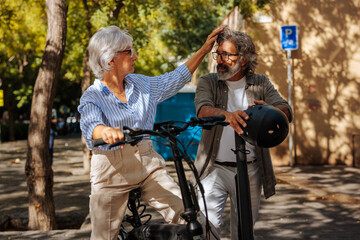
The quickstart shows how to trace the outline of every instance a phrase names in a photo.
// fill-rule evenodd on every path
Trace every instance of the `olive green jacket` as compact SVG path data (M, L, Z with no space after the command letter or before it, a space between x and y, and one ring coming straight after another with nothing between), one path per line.
M227 110L228 94L228 88L225 82L226 81L218 80L216 72L202 76L199 80L195 96L195 101L196 113L198 114L201 107L205 105ZM201 180L208 175L212 168L218 151L223 128L222 126L217 126L210 130L203 130L196 157L195 164ZM292 111L287 101L283 99L266 76L258 73L246 78L246 84L245 89L249 105L256 100L262 100L271 105L279 105L283 104L287 106L291 115L290 122L292 119ZM271 160L269 149L266 148L256 147L256 158L258 161L256 162L259 166L264 193L265 197L267 198L275 194L275 190L276 180Z

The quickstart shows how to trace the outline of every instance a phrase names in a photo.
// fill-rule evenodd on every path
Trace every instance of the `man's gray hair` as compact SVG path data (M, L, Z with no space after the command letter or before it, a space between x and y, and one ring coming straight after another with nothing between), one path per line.
M103 78L104 73L108 71L112 68L109 63L116 55L118 51L122 51L131 48L133 39L128 33L116 26L111 26L107 27L102 27L91 37L88 48L89 54L89 64L91 69L97 78Z
M235 44L239 54L241 55L241 60L246 59L247 63L243 66L242 67L243 70L245 75L248 76L253 75L257 66L257 54L255 48L255 46L251 38L246 34L242 32L230 30L228 27L225 27L223 31L218 35L217 42L218 45L224 41L229 40L233 42Z

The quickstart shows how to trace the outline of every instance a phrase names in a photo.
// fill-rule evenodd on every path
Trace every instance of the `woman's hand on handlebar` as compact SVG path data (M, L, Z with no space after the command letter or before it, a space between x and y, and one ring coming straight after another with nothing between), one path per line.
M95 127L93 133L93 139L102 138L106 143L111 144L112 144L119 141L124 139L124 134L120 128L118 127L114 128L101 125L99 125Z
M116 142L124 139L124 134L121 130L120 128L115 128L107 127L102 131L101 136L102 139L109 144L112 144Z

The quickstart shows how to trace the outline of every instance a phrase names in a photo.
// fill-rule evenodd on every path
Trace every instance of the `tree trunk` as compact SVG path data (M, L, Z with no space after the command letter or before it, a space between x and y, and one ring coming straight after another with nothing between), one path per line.
M28 137L28 154L25 169L27 180L29 203L29 229L45 231L47 230L56 229L55 210L53 195L53 173L49 157L49 145L50 123L52 107L64 52L65 47L67 26L66 22L67 6L65 0L46 0L48 26L46 44L42 61L35 84L31 109L31 114Z
M84 57L83 64L83 77L81 81L81 85L82 93L84 93L87 88L91 85L91 70L89 64L89 54L88 50L87 50ZM82 135L83 162L84 173L90 173L91 163L91 151L87 148L85 139ZM89 8L86 0L83 0L84 7L86 12L86 20L85 18L88 38L90 39L92 35L91 27L90 14Z

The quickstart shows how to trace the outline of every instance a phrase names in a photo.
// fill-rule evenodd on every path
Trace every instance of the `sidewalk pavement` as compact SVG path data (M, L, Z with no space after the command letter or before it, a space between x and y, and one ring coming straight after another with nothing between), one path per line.
M276 195L268 199L262 199L259 219L255 226L254 232L257 240L314 239L358 239L360 235L360 169L346 166L296 166L292 167L275 167L276 175L278 182ZM82 173L82 156L80 136L75 136L55 139L54 170L54 190L55 205L58 225L65 229L44 232L34 231L14 231L10 229L6 231L1 230L6 224L26 226L27 216L27 199L26 178L24 172L26 157L26 140L0 144L0 240L2 239L89 239L91 228L86 219L88 212L88 197L90 193L89 175ZM227 203L224 213L224 239L229 239L229 217L230 207ZM168 161L167 166L171 175L176 174L172 163ZM150 213L159 218L153 210L149 209Z
M268 200L262 202L260 213L260 218L255 227L255 232L265 239L348 239L350 240L359 239L360 233L360 169L344 166L296 166L294 167L276 167L276 175L279 183L277 187L277 194Z

